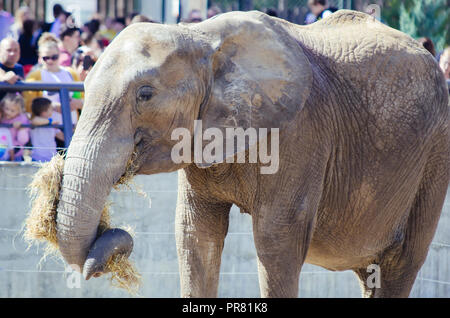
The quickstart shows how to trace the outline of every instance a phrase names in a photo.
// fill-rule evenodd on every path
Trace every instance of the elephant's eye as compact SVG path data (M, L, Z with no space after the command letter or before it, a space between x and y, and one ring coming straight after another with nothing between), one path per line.
M149 86L142 86L144 87L140 87L137 93L137 97L138 101L143 102L150 100L150 99L152 96L152 88Z

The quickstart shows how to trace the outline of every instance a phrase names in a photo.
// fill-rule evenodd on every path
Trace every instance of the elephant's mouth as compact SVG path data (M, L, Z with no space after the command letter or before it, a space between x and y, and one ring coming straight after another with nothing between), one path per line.
M127 166L124 175L149 174L161 172L171 172L179 169L172 160L171 153L173 145L170 141L170 133L169 136L164 135L157 131L144 129L137 129L134 138L135 145L131 161Z
M117 180L114 184L113 188L117 189L118 186L123 185L128 185L131 180L138 172L139 171L140 163L138 158L140 158L138 146L137 148L136 145L130 157L127 162L124 172Z
M156 141L145 129L138 128L134 136L134 149L126 168L124 175L132 173L135 175L141 173L141 168L145 164L146 158L150 158L152 153L153 145Z
M141 168L145 162L145 158L148 158L151 152L151 141L153 140L146 130L138 127L134 135L134 148L128 160L123 173L120 177L118 177L113 187L117 189L118 186L123 185L127 185L133 177L141 172Z

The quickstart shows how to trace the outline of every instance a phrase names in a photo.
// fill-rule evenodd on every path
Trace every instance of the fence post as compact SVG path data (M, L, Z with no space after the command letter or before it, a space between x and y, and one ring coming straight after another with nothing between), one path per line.
M67 149L71 141L73 132L73 126L71 116L70 103L69 92L67 88L61 88L59 92L60 96L61 108L63 123L64 129L63 127L64 137L65 146Z

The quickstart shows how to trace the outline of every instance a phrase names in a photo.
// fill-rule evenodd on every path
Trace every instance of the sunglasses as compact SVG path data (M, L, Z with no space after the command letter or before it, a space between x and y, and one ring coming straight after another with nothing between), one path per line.
M59 54L57 54L50 56L45 56L41 58L45 61L51 60L50 59L54 61L58 60L59 58Z

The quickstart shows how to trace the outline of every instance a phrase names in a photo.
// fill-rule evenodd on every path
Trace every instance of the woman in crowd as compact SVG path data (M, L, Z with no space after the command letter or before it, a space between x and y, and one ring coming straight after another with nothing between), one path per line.
M59 47L60 43L58 39L51 33L44 33L41 37L38 43L39 48L38 50L39 60L43 67L30 73L26 79L26 81L40 81L48 83L64 83L79 82L80 79L76 71L68 67L62 67L59 63L60 51ZM59 92L45 92L24 92L25 98L25 105L27 112L31 113L31 103L34 98L39 97L46 97L51 100L55 111L52 116L53 121L63 122L60 107ZM78 118L78 110L82 109L83 103L82 99L72 98L73 93L70 93L71 100L70 105L72 112L72 123L76 125Z

